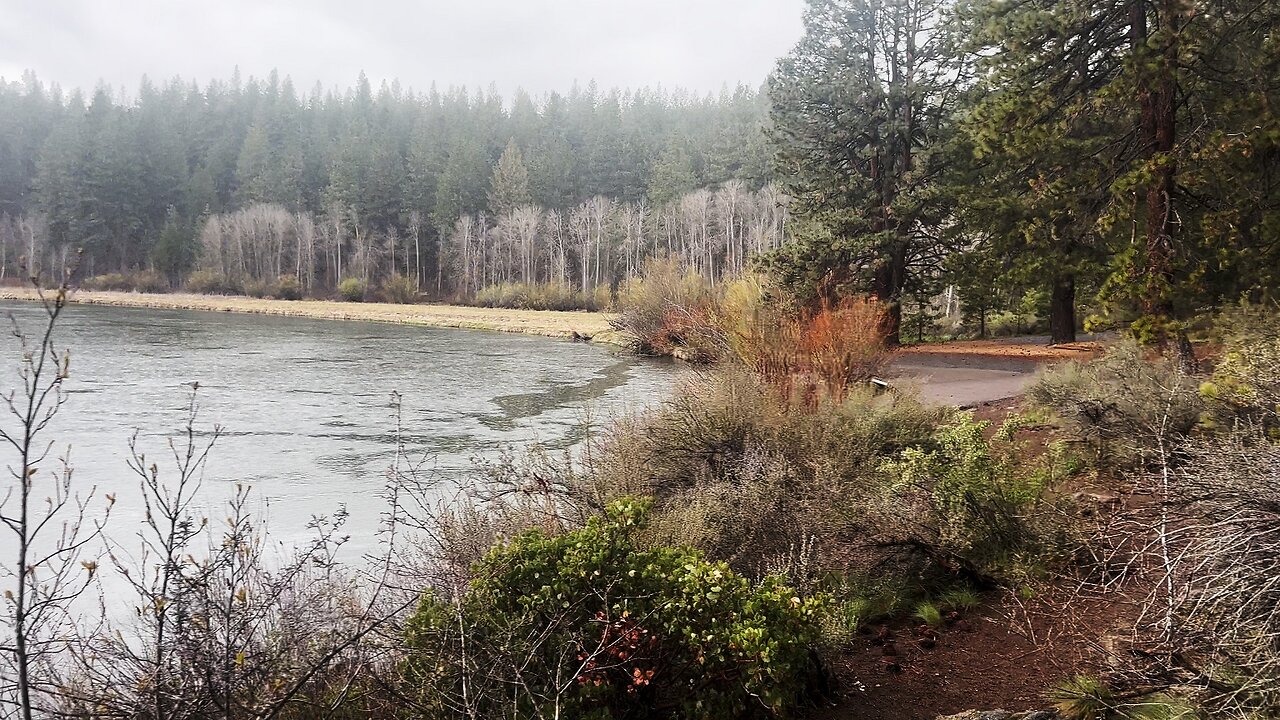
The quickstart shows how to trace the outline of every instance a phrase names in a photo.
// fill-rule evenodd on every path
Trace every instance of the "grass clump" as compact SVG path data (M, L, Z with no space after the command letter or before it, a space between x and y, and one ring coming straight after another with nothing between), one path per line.
M555 311L605 311L611 306L611 298L608 286L598 286L589 292L578 292L567 284L553 283L499 283L481 288L471 300L471 304L482 307Z
M1061 683L1050 691L1049 698L1065 720L1107 720L1114 717L1113 711L1116 706L1115 694L1109 687L1096 677L1088 675L1078 675Z
M928 602L917 604L912 617L932 627L938 627L942 625L943 621L943 616L941 611L935 604Z
M967 612L976 609L981 603L981 598L978 593L968 587L957 587L946 591L939 596L940 606L948 610L959 612Z

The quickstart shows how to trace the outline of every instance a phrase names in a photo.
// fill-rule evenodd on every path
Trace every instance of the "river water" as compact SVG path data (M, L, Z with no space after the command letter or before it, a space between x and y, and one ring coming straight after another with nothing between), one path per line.
M668 363L627 357L609 348L514 334L219 313L69 306L60 322L55 340L72 355L67 401L44 435L60 456L69 446L74 488L117 495L107 531L115 539L134 534L143 516L136 478L127 467L130 437L165 474L172 463L167 441L184 428L191 383L199 382L197 430L207 439L216 424L222 431L212 451L199 498L200 510L221 518L219 505L234 494L237 482L251 487L251 503L268 518L271 539L284 546L308 536L307 519L347 507L348 553L372 550L384 505L379 494L397 450L394 392L400 394L400 440L406 453L448 484L472 476L475 460L536 442L552 448L571 448L605 418L659 402L672 388L677 370ZM0 303L0 312L12 315L27 332L37 332L43 311L32 304ZM0 378L6 392L13 386L20 351L9 336L0 346Z

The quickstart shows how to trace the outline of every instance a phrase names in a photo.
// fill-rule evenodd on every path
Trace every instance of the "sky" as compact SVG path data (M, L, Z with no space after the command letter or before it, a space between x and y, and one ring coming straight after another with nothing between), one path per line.
M777 59L801 37L802 0L357 0L0 0L0 76L13 81L31 69L45 82L92 90L100 81L131 94L144 74L157 83L176 75L203 84L212 79L227 79L238 66L243 77L262 77L275 68L304 92L319 82L326 88L347 89L363 70L375 85L398 78L403 86L425 91L434 81L440 89L461 85L487 89L492 83L507 98L519 86L536 96L594 79L602 88L679 87L705 94L740 83L761 84Z

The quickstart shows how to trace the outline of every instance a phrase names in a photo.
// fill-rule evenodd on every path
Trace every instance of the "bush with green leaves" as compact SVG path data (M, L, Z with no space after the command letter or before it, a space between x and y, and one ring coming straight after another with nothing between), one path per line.
M562 717L607 719L784 717L797 703L814 668L810 648L817 640L817 621L823 602L820 598L803 599L772 578L754 586L722 564L710 562L691 549L639 549L633 538L648 516L649 502L626 499L612 503L605 515L593 518L581 529L553 537L535 530L493 550L476 568L469 588L453 601L428 594L406 631L413 655L405 667L406 687L413 690L418 714L424 717Z
M1222 345L1222 355L1211 376L1201 386L1201 393L1210 406L1209 422L1217 429L1228 430L1241 425L1253 425L1274 438L1280 436L1280 308L1274 305L1255 305L1243 304L1224 311L1215 319L1214 336Z
M962 413L937 430L932 447L910 448L881 466L890 480L881 496L869 504L868 513L884 544L925 556L938 567L947 569L964 579L984 584L1027 572L1031 567L1060 552L1066 540L1065 529L1054 524L1059 516L1046 492L1067 474L1059 456L1052 452L1035 462L1021 457L1015 435L1022 423L1018 415L1010 416L989 441L985 434L991 423L974 419L970 413Z
M339 284L337 288L337 292L340 299L347 302L363 302L366 292L366 286L365 282L357 278L345 278Z

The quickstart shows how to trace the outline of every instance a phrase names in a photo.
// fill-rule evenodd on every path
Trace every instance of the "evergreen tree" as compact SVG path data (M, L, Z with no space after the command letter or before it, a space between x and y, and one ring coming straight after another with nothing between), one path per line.
M943 214L929 196L947 122L949 95L953 82L938 37L944 4L938 0L809 0L804 20L805 34L794 50L780 61L770 83L772 134L777 147L776 162L785 191L795 200L795 210L811 231L770 259L769 266L785 284L802 297L831 297L848 292L869 292L889 307L887 337L895 343L901 314L900 301L914 273L936 273L937 228Z
M529 184L529 176L519 147L513 138L508 143L494 168L488 191L488 208L496 216L504 216L518 207L530 204L532 200Z

